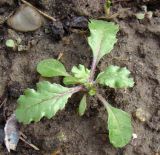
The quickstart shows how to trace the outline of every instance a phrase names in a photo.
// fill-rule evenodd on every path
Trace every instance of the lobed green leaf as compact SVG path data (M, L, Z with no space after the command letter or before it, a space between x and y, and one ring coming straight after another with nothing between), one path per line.
M48 77L63 76L69 76L69 75L66 70L63 64L59 61L55 59L45 59L38 63L37 68L37 72L39 73L44 77Z
M131 118L128 113L125 112L119 109L115 108L110 105L109 104L106 108L108 112L108 122L109 138L111 143L116 147L122 147L129 143L129 142L131 139L132 135L132 131Z
M99 20L90 20L89 26L90 34L91 34L88 38L88 42L93 52L93 57L97 64L101 58L106 54L110 53L113 48L114 44L117 42L116 35L119 29L118 25L116 25L112 22L110 22Z
M23 122L24 124L28 124L32 121L38 122L44 116L50 119L52 117L60 110L64 109L69 97L71 97L72 94L78 90L73 89L77 87L71 88L67 88L62 86L58 84L51 84L51 83L47 81L44 81L42 82L37 83L37 91L36 91L33 89L26 89L24 93L24 95L21 95L18 100L18 104L15 114L16 112L16 118L17 118L19 122Z
M73 67L71 71L72 75L72 76L65 77L63 81L65 85L78 84L84 84L86 83L88 79L90 74L90 70L88 70L85 66L80 64L78 67L74 66Z
M108 87L115 88L122 88L133 87L134 83L133 78L129 78L130 72L126 67L120 68L121 67L110 65L112 66L107 67L104 72L102 72L98 75L97 80L97 82L103 85L110 86Z

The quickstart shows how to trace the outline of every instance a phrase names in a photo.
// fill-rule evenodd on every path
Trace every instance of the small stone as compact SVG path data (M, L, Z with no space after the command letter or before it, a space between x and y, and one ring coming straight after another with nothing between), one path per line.
M21 6L16 12L16 13L7 20L7 24L14 29L18 31L24 32L33 31L34 31L42 26L43 20L42 16L33 8L24 4L25 5L21 5Z
M153 17L153 13L154 12L150 11L146 13L146 18L151 19Z
M151 116L150 113L145 110L141 108L138 108L135 113L135 117L139 119L141 122L145 122L149 120Z
M137 19L141 20L145 18L145 14L143 13L136 13L135 15Z
M24 51L30 50L29 49L30 47L26 45L18 45L18 50L19 52Z
M148 6L144 5L141 7L144 12L147 12L147 7Z
M132 135L132 139L137 139L138 137L136 133L133 133Z

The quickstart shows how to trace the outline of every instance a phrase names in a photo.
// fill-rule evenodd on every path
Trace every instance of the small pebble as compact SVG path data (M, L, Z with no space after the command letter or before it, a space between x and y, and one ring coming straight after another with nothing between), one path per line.
M140 108L138 108L135 113L135 117L141 121L141 122L145 122L149 120L151 116L149 112L144 109Z
M147 7L148 6L144 5L140 8L145 12L147 12Z
M153 17L153 13L154 12L150 11L146 13L146 17L149 19L151 19Z
M18 31L24 32L33 31L34 31L42 26L43 20L42 16L33 8L24 4L25 5L21 5L21 6L16 12L16 13L7 20L7 24L14 29Z
M135 15L137 19L141 20L145 18L145 14L143 13L136 13Z
M137 139L138 137L136 133L133 133L132 135L132 139Z
M18 50L19 52L24 51L30 50L29 49L30 47L26 45L18 45Z

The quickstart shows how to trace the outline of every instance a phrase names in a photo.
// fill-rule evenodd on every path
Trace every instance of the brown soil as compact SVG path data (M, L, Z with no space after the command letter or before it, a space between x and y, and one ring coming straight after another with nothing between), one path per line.
M104 69L107 65L112 64L122 66L126 66L131 71L135 81L135 85L133 89L123 90L102 89L103 94L114 106L122 109L132 114L132 122L134 131L139 137L132 141L125 147L121 149L116 149L109 143L108 132L106 129L106 112L97 99L90 98L87 111L84 117L79 117L76 111L80 100L81 95L76 94L69 102L65 110L59 113L56 117L49 120L44 118L38 123L33 123L29 125L21 125L21 130L28 138L31 142L40 148L40 151L36 151L24 143L20 141L16 151L9 154L16 155L51 155L55 150L59 150L61 155L153 155L157 155L160 150L160 59L160 4L158 0L150 1L146 1L140 0L136 2L122 0L119 2L113 1L112 13L120 12L119 16L112 20L120 25L120 31L118 35L118 42L111 54L105 56L98 66L98 70ZM77 17L82 16L96 18L100 17L104 15L102 1L92 0L83 1L75 0L29 0L37 7L60 20L58 23L52 23L47 20L44 26L35 32L23 33L16 32L22 40L24 45L32 45L27 51L21 52L12 51L5 48L5 40L11 37L6 24L0 25L0 101L2 102L6 97L7 101L0 109L0 128L4 126L6 118L12 114L15 109L18 96L22 94L23 90L29 87L34 89L36 83L40 78L36 70L36 66L39 61L46 58L57 58L60 52L64 53L61 59L69 71L73 65L83 64L87 67L90 67L91 59L92 55L86 40L87 35L86 22L86 18L79 19L81 24L77 23ZM0 8L0 17L4 17L20 6L19 4L12 0L3 1ZM140 21L134 17L134 13L140 11L140 7L144 4L148 5L148 11L153 11L153 18L149 19L145 19ZM152 116L143 123L134 117L134 113L138 107L144 109ZM4 145L0 145L0 155L8 155L7 151ZM61 82L61 79L55 79L52 81ZM124 12L125 8L131 8Z

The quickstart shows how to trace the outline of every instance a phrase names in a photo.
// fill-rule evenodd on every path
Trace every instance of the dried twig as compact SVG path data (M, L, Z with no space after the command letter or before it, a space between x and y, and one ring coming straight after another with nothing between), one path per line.
M21 140L25 143L27 144L34 149L38 151L40 150L38 147L29 142L24 139L26 138L20 137L20 141Z
M120 15L122 13L126 11L130 10L130 8L126 8L122 9L116 13L113 14L108 17L104 16L98 18L100 19L113 19Z
M63 53L61 51L58 56L57 60L59 60L63 57Z
M8 18L9 18L13 15L14 11L12 11L8 16L4 17L5 18L0 20L0 25L4 23L4 22L8 20Z
M24 0L21 0L23 3L29 6L34 8L35 9L41 14L47 18L53 21L56 21L56 19L45 13L38 9L28 2Z
M130 2L132 0L115 0L117 1L113 1L112 3L116 3L123 2Z
M7 98L6 97L0 105L0 109L7 101Z
M24 138L25 139L27 139L27 136L23 133L20 131L20 136Z

